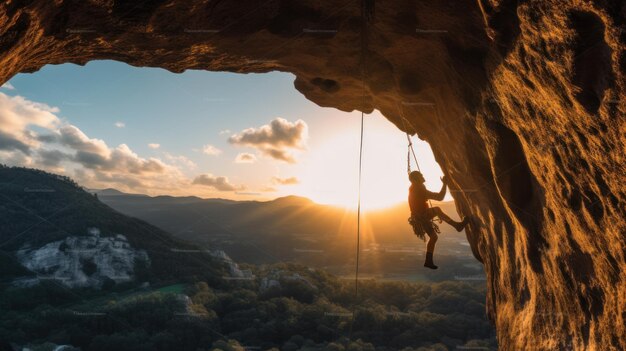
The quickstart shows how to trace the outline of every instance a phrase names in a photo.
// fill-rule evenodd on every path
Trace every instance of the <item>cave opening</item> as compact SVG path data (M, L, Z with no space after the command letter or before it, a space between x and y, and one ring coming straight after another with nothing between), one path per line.
M49 65L34 74L18 74L1 88L0 107L25 120L24 124L0 125L0 131L12 137L21 147L0 146L0 153L7 164L40 169L74 179L100 203L173 233L177 239L218 248L242 264L279 264L295 262L326 269L342 278L349 275L353 258L346 254L354 243L354 206L356 202L357 159L359 142L359 112L342 112L334 108L321 108L308 100L293 88L294 75L282 73L243 74L194 71L176 74L157 68L137 68L115 61L93 61L82 67L73 64ZM438 263L448 267L433 275L415 274L416 262L423 254L424 244L416 239L407 221L407 136L379 112L375 111L365 117L363 184L363 274L385 282L398 280L428 284L444 281L451 285L484 289L484 268L476 260L466 237L450 227L442 227L443 234L438 243ZM212 206L237 203L245 207L262 203L280 204L281 217L268 224L254 219L267 211L253 211L234 221L221 211L216 218L195 217L204 209L185 210L194 201L210 201ZM434 191L442 187L442 172L427 142L414 137L413 141L428 188ZM284 225L295 238L247 238L233 239L232 232L238 221L251 223L244 229L251 232L270 226L276 237ZM98 262L82 257L79 266L88 281L104 280L103 291L121 289L114 280L101 277ZM311 80L318 88L331 93L341 88L335 80L318 77ZM435 204L456 220L460 220L449 192L444 201ZM473 304L470 311L486 322L482 304ZM182 207L163 209L167 201L174 201ZM438 313L453 313L453 308L439 308ZM274 143L268 141L271 133L281 140ZM219 233L210 238L201 237L204 232ZM486 324L482 328L493 334L493 328ZM312 198L314 202L303 202L297 198ZM302 213L313 218L301 220Z

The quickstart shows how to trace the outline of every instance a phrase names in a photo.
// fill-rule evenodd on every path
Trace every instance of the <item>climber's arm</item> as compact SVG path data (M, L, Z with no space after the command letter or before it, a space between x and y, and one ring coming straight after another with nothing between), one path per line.
M427 195L429 199L435 200L438 201L442 201L446 195L447 187L445 176L441 178L443 184L441 190L437 193L427 191Z

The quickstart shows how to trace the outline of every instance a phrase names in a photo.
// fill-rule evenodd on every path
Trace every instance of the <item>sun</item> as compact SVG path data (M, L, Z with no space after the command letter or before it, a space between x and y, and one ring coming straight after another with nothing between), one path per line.
M377 112L366 117L364 128L361 200L362 209L366 211L387 208L406 201L409 183L407 176L407 143L405 135ZM299 172L302 186L295 191L319 203L355 209L357 205L358 195L358 172L360 131L359 118L354 118L355 122L340 133L330 136L310 151ZM418 140L414 140L423 171L429 182L438 183L441 172L427 143Z

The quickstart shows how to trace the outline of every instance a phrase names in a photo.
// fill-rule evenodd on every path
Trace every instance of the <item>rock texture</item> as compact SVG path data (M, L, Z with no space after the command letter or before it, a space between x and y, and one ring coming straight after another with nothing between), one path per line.
M173 72L195 69L240 72L286 71L295 74L295 88L317 104L346 111L379 109L390 121L428 141L445 173L449 176L459 210L476 218L467 235L476 257L484 263L488 277L488 313L496 324L500 346L506 350L551 350L568 348L589 350L626 349L626 197L624 156L626 152L624 20L626 5L619 0L533 0L383 1L363 0L367 15L362 16L360 1L302 0L243 0L239 1L179 0L7 0L0 5L0 82L19 72L33 72L48 64L71 62L81 64L97 59L114 59L138 66L162 67Z
M39 281L52 279L72 288L83 287L100 288L108 281L119 283L133 281L135 268L138 261L142 261L145 266L149 266L150 262L148 255L144 250L138 250L130 246L125 236L120 234L114 237L101 237L98 228L91 228L86 236L70 236L60 241L51 242L39 248L24 247L17 252L17 258L22 265L37 275L35 278L18 279L16 285L36 285Z

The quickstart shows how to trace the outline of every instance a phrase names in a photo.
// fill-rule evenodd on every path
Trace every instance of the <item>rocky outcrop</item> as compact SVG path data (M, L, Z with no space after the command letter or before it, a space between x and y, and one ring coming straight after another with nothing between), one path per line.
M236 262L231 259L225 251L221 250L208 250L209 254L213 257L219 260L225 264L229 271L229 275L221 278L228 280L254 280L255 278L251 271L246 269L242 270Z
M93 0L79 1L9 0L0 5L0 82L19 72L34 72L46 64L70 62L81 64L97 59L114 59L138 66L162 67L173 72L195 69L240 72L286 71L295 74L295 88L317 104L345 110L380 111L400 128L416 134L429 142L442 169L451 180L451 186L459 211L475 218L467 235L475 256L484 263L488 279L488 313L496 324L500 346L507 350L583 349L587 350L626 349L626 221L624 87L624 21L626 6L622 1L540 0L379 1L363 0L365 16L361 16L361 2L267 0L215 1L151 0L147 1Z
M82 236L69 236L62 240L48 243L42 247L34 248L27 246L17 251L16 255L20 263L37 275L33 278L24 278L16 280L15 284L22 286L36 284L43 280L54 280L70 288L89 287L98 289L105 285L133 281L136 264L140 263L148 267L150 262L146 252L131 247L124 235L118 235L114 237L101 237L98 228L90 228L88 235Z

